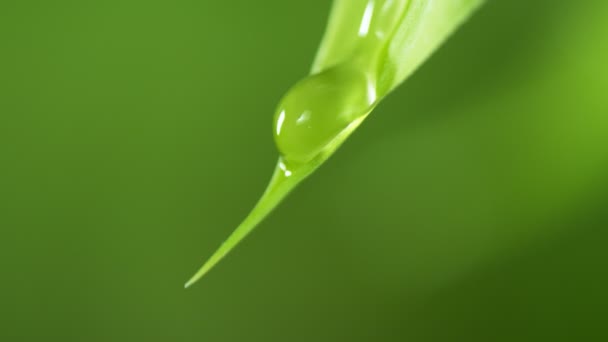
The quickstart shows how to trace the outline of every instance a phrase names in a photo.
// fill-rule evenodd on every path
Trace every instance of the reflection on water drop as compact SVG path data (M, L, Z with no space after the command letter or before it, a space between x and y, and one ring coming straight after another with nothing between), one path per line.
M283 173L284 177L287 178L291 176L292 174L292 172L287 166L282 159L281 157L278 162L278 166L279 168Z

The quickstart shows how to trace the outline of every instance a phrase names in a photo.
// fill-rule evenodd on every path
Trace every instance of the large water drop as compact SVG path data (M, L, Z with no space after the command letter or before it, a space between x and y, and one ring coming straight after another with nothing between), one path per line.
M276 112L273 126L275 141L280 152L287 162L306 163L319 154L323 149L330 142L353 121L368 113L376 101L376 92L374 80L367 74L349 65L339 65L305 78L290 89L281 101Z

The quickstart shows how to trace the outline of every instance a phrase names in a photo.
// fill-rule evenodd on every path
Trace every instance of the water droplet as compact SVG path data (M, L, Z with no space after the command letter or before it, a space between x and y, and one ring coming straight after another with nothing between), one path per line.
M287 162L305 163L313 159L330 142L353 121L368 113L376 100L375 83L373 77L349 65L343 64L334 67L304 79L291 88L281 101L275 116L274 125L274 135L277 146L281 154Z

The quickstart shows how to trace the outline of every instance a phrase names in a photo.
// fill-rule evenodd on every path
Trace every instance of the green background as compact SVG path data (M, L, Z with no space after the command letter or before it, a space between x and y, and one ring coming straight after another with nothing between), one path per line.
M604 341L608 339L608 49L608 1L503 0L490 2L402 86L385 101L326 165L297 189L244 243L197 285L185 291L182 285L246 214L265 187L277 158L271 131L273 109L287 88L307 73L324 28L330 2L316 1L1 1L0 12L0 341Z

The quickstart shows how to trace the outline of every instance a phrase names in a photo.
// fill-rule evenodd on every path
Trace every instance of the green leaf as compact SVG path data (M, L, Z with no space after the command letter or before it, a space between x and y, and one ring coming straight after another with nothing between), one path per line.
M283 98L275 114L274 135L280 156L275 172L265 192L252 211L202 267L184 286L189 287L209 271L268 215L282 200L287 194L329 158L348 137L364 120L381 100L416 70L442 42L482 4L484 0L335 0L333 6L326 31L311 70L310 76L297 83Z

